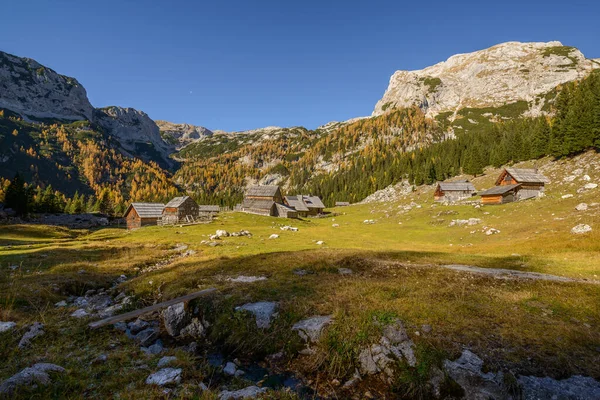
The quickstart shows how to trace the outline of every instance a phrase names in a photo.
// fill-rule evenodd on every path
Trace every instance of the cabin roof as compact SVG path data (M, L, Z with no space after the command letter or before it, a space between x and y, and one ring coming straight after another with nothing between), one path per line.
M527 169L509 168L505 168L505 169L496 182L498 185L505 175L505 172L511 176L519 183L549 183L548 178L538 172L537 169Z
M248 188L246 192L246 196L267 197L275 197L280 190L279 186L273 185L258 185L256 186L252 186Z
M220 206L216 205L199 205L198 208L200 212L219 212L220 210Z
M285 196L287 203L298 211L308 211L312 208L325 208L325 206L321 200L318 196L299 195L295 196Z
M484 196L501 195L505 194L515 189L516 188L521 186L521 184L511 184L513 185L508 185L496 186L489 189L483 192L479 193L480 196Z
M474 191L476 190L474 186L471 182L465 181L461 181L457 182L439 182L438 184L441 190L444 191Z
M275 203L274 201L265 199L244 199L241 206L243 208L261 209L264 210L271 210L271 209Z
M178 197L175 197L168 202L165 206L165 208L177 208L181 206L188 198L189 200L189 196L182 196Z
M136 213L138 214L140 218L158 218L162 217L162 213L165 205L161 203L141 203L131 203L130 205L124 214L124 216L127 216L131 210L131 209L135 209Z
M276 205L279 214L288 213L297 213L297 210L295 209L282 204L276 203Z

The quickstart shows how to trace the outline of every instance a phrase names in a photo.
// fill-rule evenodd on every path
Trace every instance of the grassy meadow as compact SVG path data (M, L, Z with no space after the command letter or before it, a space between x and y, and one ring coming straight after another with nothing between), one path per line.
M146 356L129 338L109 327L91 331L86 326L89 321L68 317L74 308L56 308L53 304L71 295L81 296L88 290L110 286L123 273L130 279L117 288L135 296L134 308L215 286L218 294L194 301L212 323L205 349L216 349L233 358L260 360L283 349L288 370L294 371L323 396L345 398L338 384L352 377L360 349L377 342L381 334L380 323L397 317L403 321L417 348L418 367L401 366L392 383L363 380L355 390L399 397L415 397L431 372L446 358L455 358L467 347L485 360L487 369L560 378L580 374L600 379L600 205L581 212L575 210L576 204L600 202L599 189L576 193L582 181L566 183L562 180L589 154L568 163L551 163L543 172L552 179L544 198L497 206L475 207L471 204L445 205L433 203L433 187L423 187L393 202L364 204L330 210L329 217L300 220L286 220L239 213L223 213L213 223L178 227L148 227L130 232L123 229L74 230L38 225L0 226L0 321L17 321L17 331L0 333L0 381L36 362L53 362L66 368L68 373L56 376L54 385L18 394L24 397L162 398L215 398L221 383L206 361L170 347L166 354L177 355L185 376L179 392L168 394L143 382L161 356ZM439 268L446 263L544 273L592 281L597 283L566 283L528 280L508 280ZM296 356L302 344L290 326L307 316L332 314L335 319L311 356ZM258 330L252 317L234 311L234 306L262 300L279 302L279 315L268 330ZM31 349L17 350L19 338L33 320L46 324L46 335L34 340ZM252 232L252 237L226 237L215 248L202 243L218 229ZM499 170L473 180L478 190L491 186ZM241 275L266 276L266 280L244 284L226 280ZM481 218L482 223L472 226L448 226L453 219ZM583 235L572 235L570 229L581 222L591 225L594 231ZM176 247L183 244L196 253L182 258ZM295 398L291 393L272 392L269 398ZM595 182L600 181L600 170L587 171ZM485 235L484 226L500 230L500 234ZM107 363L95 363L98 354L108 354ZM197 387L203 381L213 390L202 393ZM337 268L351 268L352 275L340 275ZM280 230L284 224L299 228L297 232ZM422 330L425 323L433 328L428 334ZM160 267L147 269L164 260L170 260ZM565 193L575 194L573 198L563 199ZM305 276L293 273L305 269Z

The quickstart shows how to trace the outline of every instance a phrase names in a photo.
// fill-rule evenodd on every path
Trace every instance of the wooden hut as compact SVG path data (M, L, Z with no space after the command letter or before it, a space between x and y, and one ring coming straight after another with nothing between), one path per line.
M321 200L318 196L299 195L295 196L285 196L284 200L286 205L296 210L301 217L312 216L318 215L323 213L325 206Z
M182 196L180 197L176 197L169 201L164 207L161 222L164 224L174 224L182 222L193 222L198 216L198 205L193 199L188 196Z
M125 212L124 215L126 222L127 229L132 229L139 228L143 226L153 225L157 225L159 220L162 216L165 205L161 203L131 203Z
M527 169L505 168L496 181L496 185L501 186L509 186L511 185L520 184L516 200L523 200L531 198L538 197L543 193L546 183L549 183L548 178L538 172L537 169Z
M198 211L199 217L206 218L211 218L217 215L220 211L220 206L216 205L198 205Z
M476 190L472 183L468 181L459 181L457 182L439 182L434 193L434 200L440 202L453 202L473 196L476 192Z
M482 199L482 204L486 205L497 204L502 204L512 202L517 200L517 193L519 192L521 185L519 184L513 184L507 185L496 186L483 192L479 193Z
M274 216L288 218L298 218L298 212L284 203L282 194L279 186L269 185L264 185L262 186L253 186L248 189L245 195L245 197L239 208L242 211L250 213L268 216Z

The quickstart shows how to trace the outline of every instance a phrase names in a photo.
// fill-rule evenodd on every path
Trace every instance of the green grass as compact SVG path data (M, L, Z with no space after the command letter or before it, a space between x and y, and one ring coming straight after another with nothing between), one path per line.
M543 199L478 208L468 205L444 206L432 203L432 187L421 187L405 199L389 203L358 205L331 210L337 214L328 218L294 221L237 213L223 213L211 224L177 227L149 227L130 232L119 229L78 231L42 226L2 226L0 233L0 319L17 321L20 335L32 320L44 321L49 332L24 353L15 350L19 335L5 334L0 342L0 381L40 359L65 366L69 373L55 377L55 385L19 396L87 397L105 398L117 391L122 398L161 398L161 391L147 387L142 381L155 367L158 357L147 357L122 334L116 334L109 328L89 332L84 323L67 317L73 309L55 309L52 304L71 295L81 295L91 288L108 287L121 273L133 278L118 288L132 294L139 306L216 286L218 294L195 302L212 325L205 348L218 348L233 359L260 360L266 355L284 350L288 368L304 375L322 392L332 390L329 381L349 379L357 365L356 357L362 348L378 341L381 323L400 317L416 344L420 364L415 368L400 364L392 386L366 380L360 385L382 395L420 397L431 369L440 366L443 359L457 356L467 346L486 361L486 368L561 378L576 374L600 378L596 347L600 341L600 285L507 280L446 270L437 266L452 263L538 272L600 281L600 206L583 213L573 212L577 203L598 201L593 191L562 199L564 193L574 193L582 182L560 183L576 162L560 162L544 172L552 180ZM295 357L301 343L290 327L305 316L333 314L335 320L310 357ZM184 371L183 395L199 396L195 384L209 381L212 373L201 356L198 360L169 349L170 354L177 353ZM269 330L258 330L252 317L234 310L236 306L253 301L279 301L279 315ZM179 259L154 272L143 272L146 267L173 255L173 247L183 242L197 254ZM226 237L217 248L200 243L217 230L251 230L253 237ZM269 279L251 284L234 284L225 279L242 275L263 275ZM487 170L488 174L473 180L477 190L491 186L500 170ZM483 224L472 227L448 227L452 219L482 218ZM594 227L592 234L576 236L569 229L582 221ZM101 352L110 355L108 364L89 364ZM599 157L588 152L577 163L587 166ZM500 229L500 235L487 236L481 232L483 225ZM424 323L434 327L430 334L415 335ZM351 268L355 274L345 276L337 274L338 267ZM299 232L281 231L278 227L289 224L299 228ZM405 212L403 207L413 201L422 206ZM312 273L300 277L293 272L302 268ZM376 224L364 225L364 219L375 219ZM593 182L600 176L589 169ZM14 272L6 266L20 265ZM279 239L268 239L275 232Z

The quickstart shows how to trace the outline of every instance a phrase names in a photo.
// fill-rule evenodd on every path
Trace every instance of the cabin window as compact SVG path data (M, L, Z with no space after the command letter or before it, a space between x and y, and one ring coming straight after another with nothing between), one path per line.
M512 179L513 178L509 175L506 175L504 179L505 182L510 182Z

